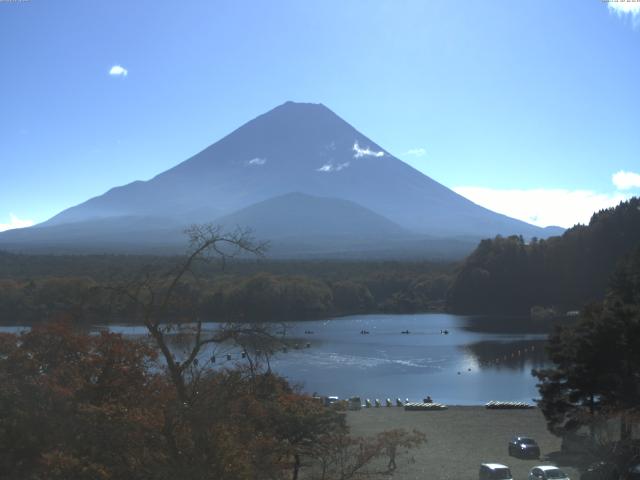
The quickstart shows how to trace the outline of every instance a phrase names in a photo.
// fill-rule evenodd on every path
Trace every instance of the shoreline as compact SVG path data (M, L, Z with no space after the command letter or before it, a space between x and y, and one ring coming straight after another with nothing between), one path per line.
M533 320L528 314L492 313L459 313L446 308L441 309L431 309L416 311L373 310L362 312L348 312L342 313L338 312L329 316L311 317L305 318L280 320L271 318L257 320L258 323L270 324L291 323L324 322L352 317L369 316L399 316L432 315L449 315L458 317L481 318L495 319L499 321L516 319L520 322L532 325L543 325L543 322ZM130 327L143 326L145 323L136 320L128 321L122 318L94 318L82 324L92 328L111 327ZM17 327L30 327L50 323L51 319L44 320L32 320L5 322L0 320L0 327L8 328ZM203 320L202 324L249 323L253 322L239 319L229 319L225 320ZM195 325L196 322L184 322L185 325L190 324Z

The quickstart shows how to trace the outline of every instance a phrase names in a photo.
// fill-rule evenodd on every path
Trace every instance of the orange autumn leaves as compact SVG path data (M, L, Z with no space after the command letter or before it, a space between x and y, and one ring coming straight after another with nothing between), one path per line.
M67 324L57 323L18 335L0 335L0 472L8 478L84 478L114 478L139 464L149 446L157 443L158 419L162 418L160 408L164 381L148 372L148 364L157 358L154 350L140 343L130 342L115 334L105 332L95 335L74 332Z
M385 465L395 467L395 454L425 442L422 434L394 430L369 439L349 437L344 415L291 388L286 381L276 375L247 369L205 370L188 380L189 401L180 401L174 384L158 360L156 350L144 341L135 341L110 332L94 334L74 330L69 323L57 323L34 328L25 334L0 334L0 478L37 480L186 479L269 479L292 478L345 479L371 473L368 478L380 473Z

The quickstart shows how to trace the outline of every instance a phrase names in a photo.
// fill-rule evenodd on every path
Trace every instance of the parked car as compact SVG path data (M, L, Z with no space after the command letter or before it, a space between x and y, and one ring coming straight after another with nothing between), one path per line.
M481 464L479 472L479 480L513 480L513 478L509 467L501 464L493 463L485 463Z
M640 463L635 463L630 466L630 467L626 469L622 477L623 480L640 480Z
M362 407L362 402L360 397L351 397L348 402L348 409L351 410L360 410Z
M528 437L522 436L516 436L508 443L508 452L510 456L515 456L535 458L540 458L540 449L538 445L534 439Z
M590 465L587 468L580 476L580 480L619 480L619 471L617 467L614 463L601 461Z
M337 396L326 396L324 402L326 406L330 406L335 404L339 401L339 397Z
M554 466L536 466L530 470L529 476L529 480L570 480L568 476L561 470Z

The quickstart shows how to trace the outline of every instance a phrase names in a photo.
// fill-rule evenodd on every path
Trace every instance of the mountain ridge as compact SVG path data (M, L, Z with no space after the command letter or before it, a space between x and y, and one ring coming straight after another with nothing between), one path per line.
M76 224L122 217L165 218L168 223L180 222L184 225L218 220L266 200L295 192L316 197L340 199L354 203L398 225L410 233L435 237L466 237L481 238L502 235L518 234L528 237L545 237L560 231L543 229L489 210L477 205L406 164L364 135L322 104L287 102L247 122L208 147L147 181L137 181L111 189L105 193L63 211L31 229ZM0 246L5 236L0 234Z

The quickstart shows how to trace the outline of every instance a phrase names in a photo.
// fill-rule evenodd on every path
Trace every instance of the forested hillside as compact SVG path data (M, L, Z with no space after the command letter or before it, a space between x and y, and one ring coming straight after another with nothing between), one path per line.
M568 230L560 237L553 237L547 240L534 239L527 243L521 236L499 237L482 241L476 249L461 266L448 294L448 304L452 311L463 313L486 313L527 314L533 306L555 307L560 311L580 308L586 303L601 300L614 271L634 248L640 245L640 198L632 198L614 208L603 210L593 215L588 225L578 225Z
M356 313L389 312L420 312L442 308L454 268L453 264L422 262L274 261L234 261L224 265L214 262L198 262L194 268L196 276L188 280L179 295L183 299L171 308L171 315L181 315L197 311L202 318L209 320L300 320ZM122 298L113 295L113 288L139 281L149 274L161 279L180 261L180 257L129 256L123 255L18 255L0 252L0 324L39 323L69 313L80 323L119 321L124 322L134 321L135 307Z

